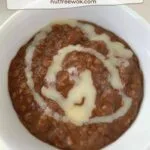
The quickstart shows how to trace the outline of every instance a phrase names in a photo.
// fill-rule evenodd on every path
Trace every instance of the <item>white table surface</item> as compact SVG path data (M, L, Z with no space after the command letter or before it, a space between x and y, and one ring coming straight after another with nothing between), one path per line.
M144 3L140 4L137 4L129 5L129 7L136 11L136 12L145 18L145 20L147 20L150 24L150 0L144 0ZM4 0L0 0L0 25L10 16L16 11L8 10L6 6L6 1ZM0 150L7 150L3 142L0 140ZM146 149L149 150L150 150L150 148Z

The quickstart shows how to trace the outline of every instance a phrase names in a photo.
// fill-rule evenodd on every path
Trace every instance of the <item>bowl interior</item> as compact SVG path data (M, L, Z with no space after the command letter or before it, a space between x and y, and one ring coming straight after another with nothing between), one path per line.
M60 19L80 19L90 21L100 25L101 26L112 31L124 39L130 45L137 55L140 61L140 64L143 71L144 77L144 97L141 109L136 120L131 127L121 138L109 146L104 149L107 150L128 150L126 149L135 150L140 150L145 148L148 144L150 137L150 123L147 119L146 115L150 114L150 110L148 106L150 105L150 92L148 92L148 87L150 87L150 70L148 64L150 64L150 45L148 39L150 39L150 29L146 23L136 14L132 11L125 7L109 6L96 6L92 7L85 7L69 9L49 10L20 11L15 14L0 28L0 94L0 137L5 143L9 149L14 150L49 150L50 146L40 141L31 135L23 126L20 122L12 106L8 91L8 74L9 65L11 60L22 45L26 43L39 29L52 21ZM51 149L55 149L53 146Z

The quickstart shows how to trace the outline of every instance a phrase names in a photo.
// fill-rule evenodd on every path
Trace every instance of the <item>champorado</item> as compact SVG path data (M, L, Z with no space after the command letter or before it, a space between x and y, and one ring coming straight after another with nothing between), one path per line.
M138 113L143 96L143 76L140 68L138 59L127 43L122 39L111 32L95 24L86 21L70 20L54 22L43 28L24 45L20 49L11 62L8 75L9 81L9 92L14 108L17 113L20 120L32 135L45 142L58 148L66 150L97 150L111 143L116 140L128 129L135 119Z

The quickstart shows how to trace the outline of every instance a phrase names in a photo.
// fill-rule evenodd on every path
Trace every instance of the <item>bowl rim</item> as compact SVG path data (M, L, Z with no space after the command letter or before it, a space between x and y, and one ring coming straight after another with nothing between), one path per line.
M130 6L122 5L117 5L117 7L119 7L124 11L129 13L130 14L139 21L139 23L143 24L145 27L146 28L150 30L150 23L143 17L137 12L131 8L128 7ZM5 26L6 25L11 21L12 21L12 19L21 13L25 11L31 10L34 11L33 9L24 9L26 10L20 9L22 10L18 10L8 17L0 26L0 31L3 30L3 29ZM85 7L100 7L101 5L99 6L82 6L70 8L59 8L60 9L73 9ZM58 8L53 8L55 9L50 9L53 10L57 10ZM42 9L35 9L35 11L38 10L42 10ZM47 10L48 9L44 9L43 10ZM115 5L114 7L116 7Z

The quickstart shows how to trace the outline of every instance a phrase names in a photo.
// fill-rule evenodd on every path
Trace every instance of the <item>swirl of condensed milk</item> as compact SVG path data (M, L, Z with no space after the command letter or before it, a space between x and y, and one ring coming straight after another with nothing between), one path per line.
M33 95L35 100L38 104L44 111L45 115L50 116L57 120L61 120L65 122L71 122L77 125L89 124L96 123L102 123L102 122L106 123L111 122L116 119L125 115L128 111L132 103L132 99L126 95L123 91L123 84L120 77L117 67L122 63L126 66L130 65L129 64L128 59L132 57L133 53L129 50L125 48L123 44L119 42L115 42L111 41L109 36L106 34L96 34L95 29L92 25L83 23L73 20L69 20L61 22L57 22L57 24L67 24L73 27L79 27L84 34L91 40L98 41L104 41L109 51L107 60L105 56L93 49L89 48L85 48L80 45L70 45L59 50L57 55L54 56L52 64L49 67L45 78L48 83L54 82L53 87L50 83L48 87L43 86L41 90L42 94L58 103L60 107L64 110L66 116L62 116L57 113L52 111L47 105L39 93L36 92L34 88L34 83L32 77L32 71L31 66L32 62L32 58L35 50L40 41L46 38L47 34L51 31L51 26L48 26L41 30L35 37L31 44L26 50L25 62L26 64L25 72L27 80L27 83ZM106 116L96 117L90 118L92 114L92 110L97 106L95 106L96 94L96 90L93 84L91 75L91 71L87 69L85 71L81 72L78 78L74 79L75 83L73 87L69 92L67 98L64 98L62 94L56 90L54 85L56 82L56 76L58 72L62 70L62 66L61 65L66 55L74 51L79 51L84 53L88 53L98 58L104 65L110 73L108 80L114 89L117 89L122 98L123 104L116 112L110 115ZM75 103L79 103L84 98L85 100L83 106L76 106Z

